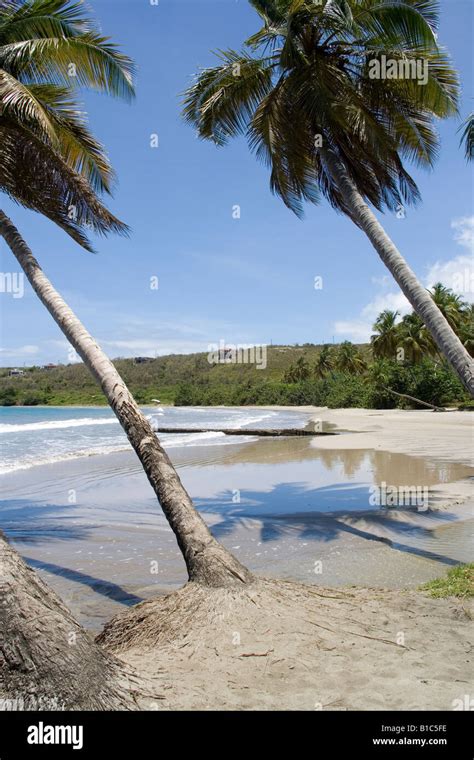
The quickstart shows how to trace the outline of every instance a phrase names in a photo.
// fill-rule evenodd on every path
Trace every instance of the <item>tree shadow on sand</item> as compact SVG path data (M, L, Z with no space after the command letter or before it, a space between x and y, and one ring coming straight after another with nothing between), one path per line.
M13 499L0 502L0 514L1 528L9 540L19 543L33 545L52 540L81 540L87 538L91 533L93 526L77 525L77 515L69 515L64 512L64 505L51 504L47 503L38 504L29 499Z
M399 508L373 507L369 506L367 486L340 483L310 490L301 483L281 483L266 491L245 491L240 494L240 503L232 503L232 492L223 492L214 498L195 501L201 512L218 514L221 520L212 526L212 531L218 540L232 535L239 526L248 527L250 521L258 524L259 540L263 542L273 541L289 535L299 540L329 542L341 538L343 534L350 534L366 540L384 543L391 548L451 566L457 565L461 561L422 545L437 540L434 530L456 521L457 515L444 511L417 511L416 507ZM345 508L340 510L342 501Z
M117 584L67 567L25 556L20 545L36 546L54 541L86 540L93 532L94 524L77 526L77 515L65 514L63 505L33 503L32 500L4 500L0 506L0 517L2 530L12 544L16 545L27 564L36 569L43 570L68 580L88 586L95 592L129 607L144 600L129 592Z
M24 555L23 558L28 565L37 569L42 570L81 584L88 586L95 592L115 601L127 606L131 606L144 600L144 599L129 592L117 584L92 576L88 574L48 562L38 560Z

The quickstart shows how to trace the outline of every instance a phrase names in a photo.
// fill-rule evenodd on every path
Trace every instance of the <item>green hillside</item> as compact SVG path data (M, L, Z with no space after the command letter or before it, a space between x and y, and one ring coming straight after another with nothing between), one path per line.
M152 403L156 397L163 403L181 405L312 404L333 407L375 407L379 408L410 405L409 401L396 396L386 388L436 404L453 404L466 402L466 395L459 382L445 364L426 358L411 364L402 364L390 359L373 360L370 345L355 346L347 342L337 346L326 347L329 369L321 373L321 356L323 347L310 344L291 346L277 345L268 348L266 369L258 369L255 364L209 363L207 353L165 356L140 363L133 359L116 359L114 363L138 402L142 405ZM0 405L105 405L105 398L83 363L48 368L35 367L21 368L24 374L11 376L9 368L0 368Z
M267 369L257 369L255 365L243 364L209 364L206 353L161 356L146 363L135 363L135 359L115 359L114 364L139 403L147 403L158 397L163 403L173 403L183 384L193 384L217 392L220 387L227 390L237 386L256 385L270 381L281 381L286 370L302 356L314 361L321 347L313 345L300 346L276 346L268 348ZM9 368L0 368L0 404L11 401L16 404L42 404L59 405L106 404L103 394L83 363L58 366L47 370L37 367L23 367L24 376L9 377Z

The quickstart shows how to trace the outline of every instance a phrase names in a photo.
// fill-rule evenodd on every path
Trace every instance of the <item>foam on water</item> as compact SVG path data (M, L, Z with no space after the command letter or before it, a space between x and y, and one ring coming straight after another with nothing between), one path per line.
M26 432L55 430L87 426L118 424L117 418L105 419L83 418L84 419L53 420L36 423L14 424L0 424L0 434L22 433Z
M102 455L128 450L130 446L116 418L108 408L14 407L0 409L0 444L2 452L1 474L83 457ZM215 428L275 427L304 426L307 417L299 412L281 412L257 409L212 407L200 408L166 408L144 410L152 426L167 449L194 446L217 446L242 444L256 439L250 436L229 437L219 432L179 434L160 434L160 427Z

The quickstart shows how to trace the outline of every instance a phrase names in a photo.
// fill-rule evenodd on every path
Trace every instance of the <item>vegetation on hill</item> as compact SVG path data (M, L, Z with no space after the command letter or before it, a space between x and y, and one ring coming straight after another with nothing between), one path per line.
M396 312L384 311L376 318L371 344L355 345L347 341L337 345L268 346L266 368L260 369L254 364L225 362L210 363L207 353L165 356L138 363L132 359L118 359L113 363L138 402L143 405L150 404L157 398L163 403L181 405L295 405L310 404L336 408L349 407L384 408L417 406L408 396L435 405L459 404L469 408L469 397L456 376L438 352L428 331L416 314L407 314L400 320ZM24 368L24 375L11 377L7 368L0 369L0 405L101 405L107 402L83 363L46 369L38 367ZM472 356L474 352L474 313L472 307L440 284L432 289L432 295Z

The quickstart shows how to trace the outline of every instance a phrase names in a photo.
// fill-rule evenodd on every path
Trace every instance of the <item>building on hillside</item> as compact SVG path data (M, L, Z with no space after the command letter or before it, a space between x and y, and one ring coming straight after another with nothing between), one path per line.
M134 359L134 363L136 364L140 364L152 362L154 360L153 357L135 357Z

